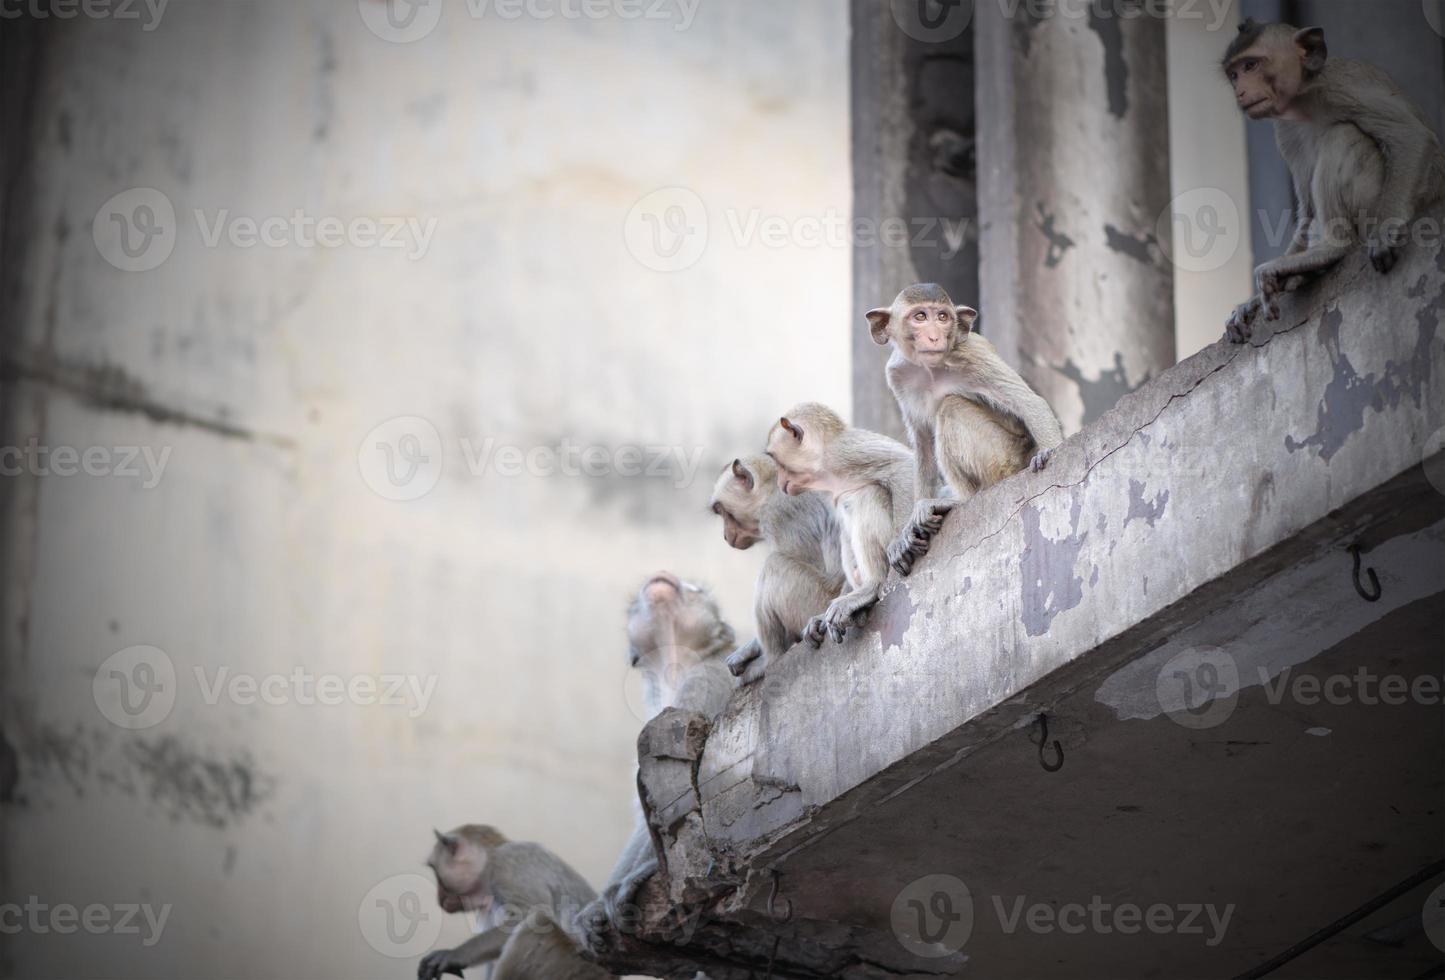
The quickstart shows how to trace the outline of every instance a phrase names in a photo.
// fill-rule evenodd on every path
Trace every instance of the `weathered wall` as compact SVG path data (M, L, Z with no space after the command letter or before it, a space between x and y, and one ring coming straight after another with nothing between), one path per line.
M135 935L7 934L0 969L9 976L396 976L406 974L441 922L415 879L433 827L480 819L550 845L599 883L628 831L638 722L626 676L622 610L641 575L662 566L711 582L743 636L758 557L729 551L704 506L714 473L734 453L755 448L777 408L809 396L847 409L848 244L810 239L799 223L848 212L845 9L832 3L650 4L664 19L503 17L493 4L417 5L419 40L397 44L379 0L169 5L157 25L111 19L48 20L32 98L33 140L6 191L6 229L23 228L23 250L6 253L3 447L147 448L166 463L155 483L142 475L62 476L30 462L5 478L0 863L4 902L171 904L161 942L146 948ZM299 209L311 218L413 218L402 248L305 246L277 225L278 247L244 247L244 219L289 218ZM398 704L311 704L288 682L269 690L277 705L210 688L228 677L290 676L295 668L344 679L397 674L420 687ZM627 475L628 456L533 458L532 472L511 476L501 451L563 444L673 453L652 475Z

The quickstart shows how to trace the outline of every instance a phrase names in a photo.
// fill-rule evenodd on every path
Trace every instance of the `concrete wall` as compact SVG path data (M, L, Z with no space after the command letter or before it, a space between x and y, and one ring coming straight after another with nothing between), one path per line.
M9 473L4 479L0 902L171 908L158 943L112 929L61 934L49 911L0 946L0 973L12 976L403 976L443 927L421 869L431 827L476 820L551 846L599 884L627 833L633 789L636 688L627 681L622 612L641 575L664 566L712 583L741 636L750 635L750 586L761 556L729 551L705 506L712 478L727 458L760 445L767 420L796 399L819 398L848 412L848 244L825 230L849 209L845 6L830 2L530 4L531 16L506 3L418 5L410 27L389 26L382 0L171 4L157 22L84 17L40 23L31 98L4 123L28 151L6 174L6 266L3 437ZM394 705L357 690L335 705L305 703L322 677L402 678L409 686ZM376 247L355 218L401 219L400 248ZM504 452L566 445L577 455L521 464ZM39 450L91 450L89 475ZM275 217L269 245L246 246L253 221ZM297 240L334 232L347 241L332 248ZM269 701L243 686L270 677Z

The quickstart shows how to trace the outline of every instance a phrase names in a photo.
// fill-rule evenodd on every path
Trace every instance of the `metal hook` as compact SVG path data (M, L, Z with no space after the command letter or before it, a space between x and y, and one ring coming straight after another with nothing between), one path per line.
M790 900L784 899L785 911L779 916L776 906L779 890L780 873L774 868L772 872L773 877L767 911L770 918L774 921L781 924L790 921L793 910Z
M1361 546L1357 543L1350 546L1348 550L1353 557L1353 585L1359 595L1368 602L1378 602L1382 595L1382 591L1377 574L1373 568L1364 569L1370 584L1369 592L1362 586L1360 576L1362 562L1361 557Z
M1045 750L1048 740L1048 724L1046 714L1040 713L1037 718L1040 734L1038 745L1038 756L1041 767L1047 772L1057 772L1062 768L1064 760L1064 753L1060 742L1056 739L1053 743L1053 747L1057 760L1051 764L1045 757Z

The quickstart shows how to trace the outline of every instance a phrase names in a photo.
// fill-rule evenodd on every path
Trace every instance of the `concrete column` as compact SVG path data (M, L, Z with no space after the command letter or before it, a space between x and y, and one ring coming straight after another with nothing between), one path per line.
M888 351L873 344L864 326L863 312L891 301L904 286L921 281L940 282L958 302L974 304L978 298L977 194L974 146L973 47L970 4L940 4L933 0L853 0L851 70L852 158L854 186L853 315L850 324L854 424L903 438L897 406L882 377Z
M1160 219L1170 204L1165 23L1125 4L1059 4L1045 17L1031 16L1041 5L1021 4L1011 19L1007 4L978 3L975 13L981 268L981 329L1055 409L1067 434L1098 417L1121 397L1172 364L1175 357L1172 268L1160 246L1160 233L1169 234L1170 222Z

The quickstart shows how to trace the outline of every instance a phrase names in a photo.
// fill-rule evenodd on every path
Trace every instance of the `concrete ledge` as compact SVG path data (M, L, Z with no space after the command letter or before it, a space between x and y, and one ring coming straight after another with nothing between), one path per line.
M772 967L779 976L929 976L955 973L965 957L915 957L891 934L889 915L897 884L854 864L920 864L900 853L862 854L840 829L873 819L904 797L928 814L930 796L965 779L972 757L1048 713L1065 758L1104 728L1165 715L1157 669L1203 623L1227 640L1271 619L1271 608L1251 608L1251 622L1219 627L1248 597L1295 596L1306 573L1342 584L1343 596L1273 614L1330 621L1355 609L1347 544L1382 550L1398 538L1418 549L1438 545L1442 493L1425 481L1422 460L1440 453L1445 415L1445 346L1439 325L1445 306L1445 254L1413 251L1387 279L1354 256L1326 280L1287 300L1274 332L1242 347L1218 343L1136 391L1060 449L1045 473L1020 475L982 494L951 518L928 556L907 580L894 582L866 628L841 645L794 649L760 685L739 692L702 742L690 786L643 758L644 795L669 876L639 934L620 939L616 968L654 970L661 949L722 979ZM1400 565L1379 568L1388 598L1374 616L1445 589L1437 551L1400 550ZM690 937L646 924L678 919L679 908L697 913ZM925 868L951 866L923 840L907 845ZM857 901L839 903L838 889L856 889ZM767 914L776 870L781 896ZM1146 654L1153 668L1124 669ZM934 823L950 819L948 809L932 808ZM1014 860L1036 865L1041 855L1021 853ZM1067 710L1075 695L1091 709ZM784 900L793 916L778 923Z

